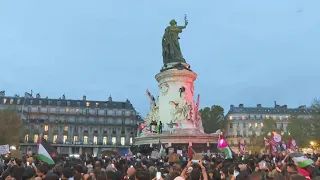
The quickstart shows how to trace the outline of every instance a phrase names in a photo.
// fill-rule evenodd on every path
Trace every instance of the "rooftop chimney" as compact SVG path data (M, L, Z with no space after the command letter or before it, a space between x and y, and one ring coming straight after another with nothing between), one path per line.
M283 105L282 108L287 109L287 105Z
M302 105L298 107L300 108L298 109L304 110L302 109L306 109L306 105Z
M257 104L257 108L261 108L263 106L261 104Z
M87 96L83 95L83 100L86 101L86 97Z
M244 104L239 104L239 107L242 108L244 107Z
M230 109L234 109L234 105L231 104L230 107Z

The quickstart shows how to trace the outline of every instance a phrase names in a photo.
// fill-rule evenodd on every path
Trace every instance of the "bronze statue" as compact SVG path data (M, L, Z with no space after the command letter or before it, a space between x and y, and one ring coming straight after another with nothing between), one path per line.
M177 22L174 19L170 21L170 26L168 26L165 30L165 32L162 39L162 47L163 63L165 64L175 62L181 62L186 63L185 59L183 58L179 43L179 39L180 39L178 35L182 32L182 30L186 28L188 24L187 16L185 14L185 25L183 26L177 26Z

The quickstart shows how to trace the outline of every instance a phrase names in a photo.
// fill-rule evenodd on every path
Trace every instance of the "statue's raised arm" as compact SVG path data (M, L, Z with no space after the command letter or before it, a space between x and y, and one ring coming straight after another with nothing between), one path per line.
M174 19L170 21L169 25L165 30L162 41L162 48L163 62L164 64L173 63L186 63L185 59L184 59L180 48L179 39L180 39L179 34L180 32L181 34L182 30L186 28L188 24L187 16L185 15L184 19L185 23L184 26L177 26L177 22Z

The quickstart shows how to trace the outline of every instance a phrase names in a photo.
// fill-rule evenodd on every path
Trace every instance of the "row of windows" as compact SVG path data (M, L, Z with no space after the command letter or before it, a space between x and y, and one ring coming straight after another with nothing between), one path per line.
M52 123L70 123L68 124L76 123L80 123L99 124L104 124L123 125L135 125L136 123L136 121L131 119L119 119L107 118L109 119L90 117L74 117L66 116L52 117L54 116L49 117L44 115L44 116L31 117L29 116L26 117L26 122L33 123L45 123L49 122Z
M61 106L61 101L56 101L56 104L53 104L51 100L46 101L48 102L47 105L51 106L58 105L56 106ZM94 107L99 108L101 106L98 102L92 102L93 103L94 103ZM10 106L11 105L15 104L15 99L10 99L9 102ZM16 104L19 105L21 104L21 99L16 99ZM86 107L90 107L91 103L91 101L90 103L88 100L85 104ZM6 104L8 101L8 99L6 98L3 99L3 104ZM30 99L29 102L30 105L33 105L34 100L32 99ZM71 101L66 101L66 105L69 106L71 106ZM80 108L81 104L80 101L77 101L77 106L79 106ZM39 105L43 105L43 101L41 100L39 100ZM104 104L105 106L107 105L105 104ZM122 107L125 108L125 106ZM25 103L24 101L23 103ZM124 102L123 104L125 104ZM115 107L115 104L114 105Z
M241 123L241 124L239 123L231 123L229 124L229 128L231 129L236 126L236 128L240 128L240 125L242 124L243 128L248 128L246 127L250 128L253 127L257 128L265 126L264 125L261 121L261 123ZM284 123L277 123L277 127L279 128L283 128L284 127Z
M128 111L122 110L121 112L116 110L105 110L95 109L91 109L85 108L87 109L71 108L65 108L53 107L55 108L50 107L42 108L44 107L39 107L36 109L29 107L28 106L27 112L29 113L33 112L42 113L53 113L60 114L64 113L71 114L76 114L95 115L103 115L108 116L106 115L119 116L134 116L136 112L132 111L128 112Z
M80 129L80 132L91 133L103 133L107 134L108 130L108 128L100 128L94 127L96 128L90 127L85 127L79 126L81 127L75 126L67 126L69 125L64 126L53 126L53 130L58 130L58 127L59 127L61 133L63 131L67 132L71 132L73 131L75 132L79 132ZM49 131L49 125L40 126L40 127L37 125L34 126L35 129L39 129L39 127L41 132L43 128L44 133ZM119 132L120 130L122 134L125 134L126 132L126 130L123 126L122 128L118 128ZM131 128L127 128L127 132L131 133L129 134L134 134L134 130ZM111 128L111 132L114 134L118 133L117 132L117 128ZM25 129L28 129L29 127L30 126L25 126Z
M262 120L271 118L275 120L288 120L289 116L287 115L280 116L276 115L272 116L266 115L256 115L240 116L231 116L233 115L229 116L229 120Z
M228 133L227 138L230 137L247 137L252 135L256 135L257 136L261 135L261 132L259 131L249 131L243 130L245 131L236 131L236 135L233 135L229 134ZM283 135L284 133L282 130L281 134ZM268 135L269 136L272 134L269 132ZM282 129L285 130L285 128Z
M98 136L93 136L93 139L91 140L90 141L88 136L83 136L82 142L81 140L80 142L79 136L73 136L73 144L91 144L88 142L93 142L92 144L96 145L99 143L98 140ZM28 135L30 134L26 134L23 141L28 142L38 143L39 139L39 135L38 134L34 134L33 137L33 139L29 139L32 138ZM71 142L70 141L68 135L64 135L63 138L62 142L63 144L67 144ZM102 139L102 145L107 145L108 143L108 138L107 136L103 136ZM58 140L58 135L53 135L52 139L52 143L57 144L55 143L59 143ZM126 137L120 137L120 145L125 145L126 143ZM115 145L117 142L117 137L111 137L111 141L112 145ZM133 137L130 137L129 140L129 144L133 144ZM48 135L45 135L42 137L48 141L51 141L48 139Z

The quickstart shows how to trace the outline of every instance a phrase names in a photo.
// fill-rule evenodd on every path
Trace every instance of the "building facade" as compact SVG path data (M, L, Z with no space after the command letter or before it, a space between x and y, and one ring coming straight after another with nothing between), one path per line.
M288 108L287 105L279 106L281 105L276 105L273 107L263 107L260 103L255 107L245 107L244 104L241 104L237 107L233 105L230 105L230 109L226 116L227 123L225 129L225 134L228 143L232 148L236 152L238 152L238 146L239 142L246 144L250 144L250 136L255 135L259 136L261 133L261 128L264 126L263 121L266 119L271 118L275 120L277 125L277 128L281 130L281 134L287 132L288 121L289 117L293 114L297 114L298 116L309 120L312 116L310 110L307 109L306 106L300 106L297 108Z
M6 96L3 91L0 95L0 109L11 108L15 108L21 116L24 122L23 136L20 143L20 148L22 152L36 152L37 144L39 138L42 133L44 138L55 146L60 154L89 154L96 155L105 150L117 151L124 154L133 143L134 138L137 134L138 123L141 119L136 112L129 100L122 102L114 102L111 97L106 101L91 101L86 99L86 96L83 96L82 100L75 100L67 99L64 95L58 99L42 98L39 93L34 97L27 92L23 98L16 95L12 97Z

